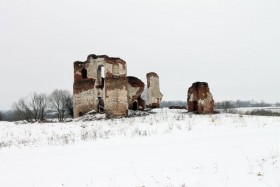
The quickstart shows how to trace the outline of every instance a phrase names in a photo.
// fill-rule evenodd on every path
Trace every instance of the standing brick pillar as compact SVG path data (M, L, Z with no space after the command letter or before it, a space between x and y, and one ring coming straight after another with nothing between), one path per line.
M156 73L152 72L151 72L147 74L147 95L146 106L149 108L158 108L160 107L160 103L162 99L163 96L161 92L160 91L159 81L159 77Z

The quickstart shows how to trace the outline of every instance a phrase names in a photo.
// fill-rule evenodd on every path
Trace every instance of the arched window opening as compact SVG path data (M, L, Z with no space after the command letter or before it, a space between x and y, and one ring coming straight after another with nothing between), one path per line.
M105 70L104 66L101 66L101 77L104 78L105 78Z
M102 65L98 67L97 77L98 81L98 85L99 87L104 88L105 73L105 70L104 65L103 67Z
M86 79L87 77L87 71L84 67L81 72L82 76L82 79Z
M135 100L135 102L133 102L132 110L137 110L138 108L138 104Z

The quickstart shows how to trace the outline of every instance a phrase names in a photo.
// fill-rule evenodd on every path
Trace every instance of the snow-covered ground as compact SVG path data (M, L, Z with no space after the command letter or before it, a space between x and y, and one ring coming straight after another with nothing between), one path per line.
M90 122L75 122L59 124L17 124L0 121L0 187L53 187L80 187L89 186L100 187L104 186L113 187L154 187L244 187L280 187L280 117L271 117L249 116L234 114L200 115L188 114L181 110L158 109L153 111L156 113L147 116L117 119L113 120L98 120Z

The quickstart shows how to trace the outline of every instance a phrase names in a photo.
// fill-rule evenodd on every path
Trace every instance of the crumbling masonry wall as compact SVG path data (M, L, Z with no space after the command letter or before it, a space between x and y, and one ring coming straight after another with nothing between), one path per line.
M118 58L109 58L106 63L107 67L106 75L105 80L105 106L106 116L109 117L116 117L127 116L128 114L128 99L127 80L126 78L127 74L126 65L125 61L122 60ZM112 71L107 71L109 70L114 70Z
M128 76L127 78L128 82L128 91L129 109L132 110L139 110L137 109L144 110L145 108L145 102L141 97L142 94L144 90L145 86L145 85L141 80L137 78L132 76Z
M160 103L162 99L163 96L161 92L160 91L159 81L159 77L156 73L152 72L151 72L146 75L147 79L147 85L146 106L150 108L158 108L160 107Z
M191 112L196 112L202 114L214 113L214 101L209 89L208 83L204 82L195 82L197 83L193 83L192 85L188 90L188 96L187 103L188 111Z
M78 117L92 110L99 111L105 111L107 117L120 116L126 116L128 112L128 97L126 73L127 73L126 62L119 58L112 58L105 55L89 55L86 61L82 62L78 61L74 63L74 83L73 87L74 97L74 117Z

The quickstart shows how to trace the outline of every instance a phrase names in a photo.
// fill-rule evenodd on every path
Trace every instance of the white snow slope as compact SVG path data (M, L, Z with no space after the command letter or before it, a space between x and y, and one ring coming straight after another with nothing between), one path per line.
M0 187L7 187L133 187L276 187L280 187L280 117L245 116L230 114L204 115L191 115L179 110L160 109L155 111L156 113L148 116L110 120L102 120L90 122L76 122L60 124L31 124L17 125L13 123L0 122Z

